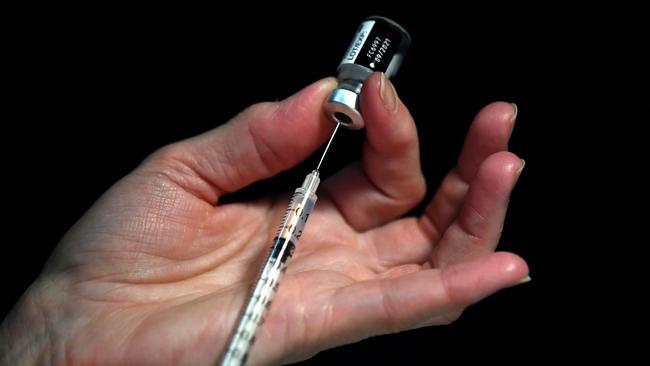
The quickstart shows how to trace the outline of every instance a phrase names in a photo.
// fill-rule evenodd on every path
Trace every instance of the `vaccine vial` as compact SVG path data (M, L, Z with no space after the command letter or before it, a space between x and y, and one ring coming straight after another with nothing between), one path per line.
M337 69L338 87L329 96L324 107L326 112L332 120L350 129L361 129L365 125L360 108L360 95L363 84L372 72L384 72L388 78L392 78L397 72L410 45L411 39L405 29L395 22L384 17L373 16L364 20L359 27L349 47Z

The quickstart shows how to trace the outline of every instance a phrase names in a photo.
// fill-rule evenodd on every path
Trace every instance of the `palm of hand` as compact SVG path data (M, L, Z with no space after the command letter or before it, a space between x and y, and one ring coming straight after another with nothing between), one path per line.
M80 327L69 344L76 349L67 351L72 355L104 355L124 364L148 363L153 359L166 360L193 358L198 355L216 358L235 322L236 310L242 306L260 262L267 251L286 207L286 200L276 202L262 201L214 208L192 195L178 192L177 201L168 200L155 204L156 208L146 207L135 208L136 212L116 208L127 222L129 217L143 217L142 222L129 224L142 229L131 235L152 238L150 243L121 238L87 241L88 237L100 234L82 233L86 243L93 243L92 249L75 247L76 255L84 258L82 263L72 266L75 285L68 290L69 301L76 303L90 322ZM293 357L303 358L316 351L310 343L321 344L325 339L314 339L326 333L325 341L334 345L341 340L334 334L326 334L346 326L350 304L364 301L372 287L356 293L350 286L393 275L419 270L419 264L390 266L378 258L376 246L367 234L359 233L348 225L329 199L323 197L319 202L285 276L269 316L257 341L256 348L267 355L280 355L287 349L299 350ZM399 223L406 237L414 222L407 220ZM176 190L170 182L158 182L162 190ZM164 246L153 245L168 237ZM97 334L107 338L98 343ZM150 226L154 231L145 233Z
M69 233L55 253L44 273L51 273L51 290L66 293L49 304L75 313L67 322L59 351L73 363L164 364L212 364L221 353L286 208L288 198L213 206L210 194L186 170L176 151L163 153L114 186ZM493 250L498 239L509 192L516 179L520 159L492 147L484 151L464 153L470 156L449 174L422 218L394 219L423 197L422 182L406 182L415 188L407 195L374 202L377 189L370 189L372 160L344 172L322 186L319 199L253 349L250 363L301 360L323 349L376 334L453 321L466 306L499 289L516 283L526 273L525 262L513 255L484 256ZM353 187L363 187L364 202L345 202L345 194L336 188L339 181L354 182ZM351 205L373 210L372 219L357 220ZM485 189L496 191L479 199ZM391 187L379 187L384 194ZM506 123L509 115L500 116Z
M104 355L124 364L148 363L153 360L192 359L198 355L215 359L224 345L236 319L238 309L242 306L261 261L267 251L286 207L286 199L275 203L268 200L213 208L191 194L179 193L178 202L167 201L159 205L142 223L130 223L143 229L149 225L158 228L153 232L132 234L153 238L157 244L163 238L170 238L165 246L119 238L102 241L92 240L93 248L86 251L75 245L77 256L84 256L83 262L72 266L75 285L68 290L69 300L76 303L90 322L75 332L75 338L68 343L76 349L68 351L72 355ZM379 260L373 243L349 226L329 200L322 197L285 275L282 285L256 344L256 348L267 355L280 355L287 349L299 350L292 357L303 358L314 352L312 343L321 344L324 340L315 338L345 325L332 323L347 318L345 301L355 302L354 298L336 300L337 296L354 296L340 291L354 284L379 278L390 268ZM120 213L127 219L141 214L125 210ZM172 183L160 182L161 186L174 190ZM328 341L333 345L338 341L330 333ZM86 243L92 233L82 233ZM98 343L97 334L107 338ZM152 208L136 208L147 212ZM192 207L188 211L177 207ZM116 331L106 333L110 327Z

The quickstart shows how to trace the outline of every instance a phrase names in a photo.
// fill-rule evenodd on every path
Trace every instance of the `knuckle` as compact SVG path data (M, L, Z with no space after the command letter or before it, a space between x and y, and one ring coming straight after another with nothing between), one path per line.
M417 178L415 178L413 185L412 194L414 203L416 203L420 202L424 199L426 195L427 189L426 181L422 174L419 174Z
M160 148L147 157L138 170L144 172L148 172L172 181L181 185L189 181L193 180L196 174L193 168L191 152L181 143L173 143Z
M391 295L391 289L390 280L383 279L379 281L381 301L382 310L384 317L384 325L386 330L390 333L395 333L400 331L401 329L398 324L398 311L394 303L394 299Z
M187 154L184 148L178 143L173 143L162 147L152 153L145 161L156 162L170 162L180 160Z
M453 323L459 319L462 314L463 310L454 310L441 315L438 319L436 319L438 324L441 325L449 325Z
M389 149L398 152L403 152L408 151L412 149L417 149L417 144L418 138L416 130L414 125L408 124L408 125L395 129L391 134L389 143L390 143Z
M259 102L249 106L243 110L240 114L241 117L248 118L254 118L256 119L262 117L266 117L270 114L274 113L277 108L278 102Z
M138 170L146 172L147 171L172 177L185 178L195 175L194 168L195 163L191 151L181 143L177 142L161 147L146 158L141 165Z

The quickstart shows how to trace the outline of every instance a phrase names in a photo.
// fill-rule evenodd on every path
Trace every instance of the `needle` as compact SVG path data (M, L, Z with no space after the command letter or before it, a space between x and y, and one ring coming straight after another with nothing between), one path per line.
M340 123L337 123L335 128L332 134L320 160L316 169L317 170L319 170L320 167L327 152L340 125Z

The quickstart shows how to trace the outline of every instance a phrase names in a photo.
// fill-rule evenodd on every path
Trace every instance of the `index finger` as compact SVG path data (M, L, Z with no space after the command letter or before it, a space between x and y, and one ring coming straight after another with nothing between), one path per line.
M417 130L414 121L405 105L400 101L392 85L382 73L375 73L365 82L362 94L362 110L366 126L366 136L363 148L363 157L361 162L350 166L328 180L323 186L349 224L359 231L363 231L391 220L405 213L421 201L425 193L426 187L420 164Z

